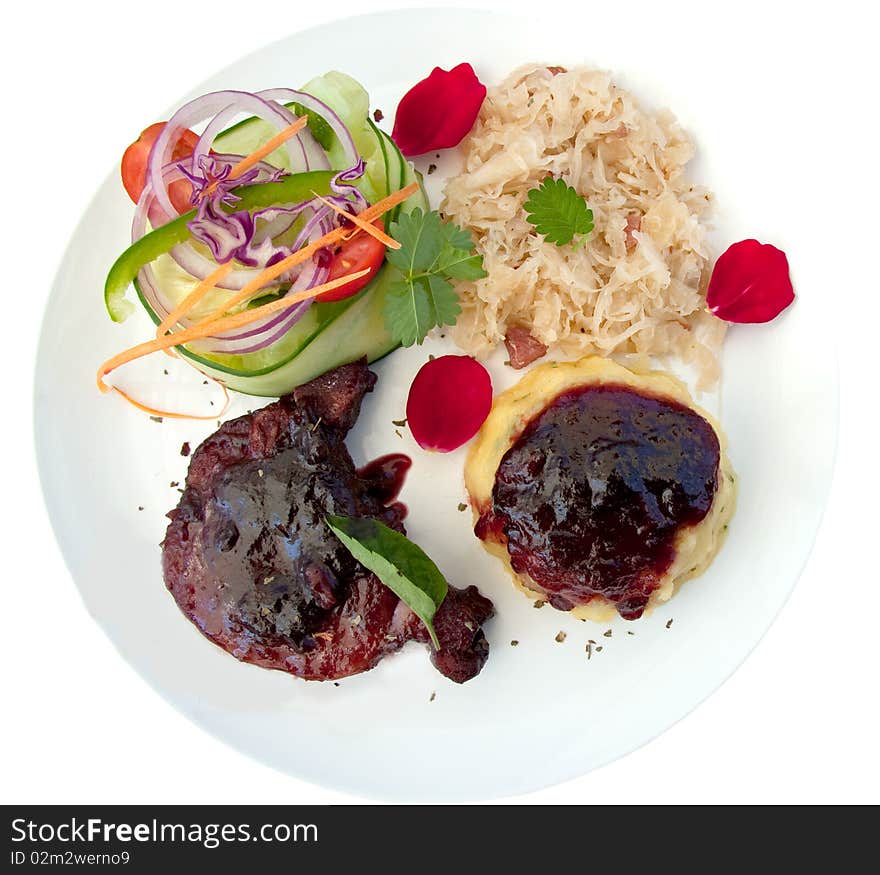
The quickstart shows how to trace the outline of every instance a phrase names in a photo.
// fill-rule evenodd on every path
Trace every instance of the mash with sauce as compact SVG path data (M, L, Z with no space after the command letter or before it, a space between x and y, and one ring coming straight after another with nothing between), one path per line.
M475 531L488 550L503 560L521 590L575 616L602 622L618 614L633 620L670 598L681 583L704 572L720 548L735 506L735 477L725 450L726 440L713 417L695 405L683 383L660 372L635 373L605 358L589 357L573 363L551 362L534 368L519 383L498 397L468 456L465 481L476 516Z

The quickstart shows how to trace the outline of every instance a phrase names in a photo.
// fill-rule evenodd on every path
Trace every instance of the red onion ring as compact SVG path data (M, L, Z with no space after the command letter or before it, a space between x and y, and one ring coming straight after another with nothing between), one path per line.
M244 346L235 345L234 349L237 354L246 354L264 349L284 337L311 306L313 300L307 300L295 305L285 312L282 317L264 325L259 332L248 332L254 334L260 333L264 335L261 339ZM329 275L329 268L314 265L308 269L303 271L297 281L291 287L288 294L292 294L323 283Z
M291 157L291 172L298 172L319 169L330 169L329 160L321 147L315 140L310 130L306 127L294 137L287 141L288 152ZM201 157L208 154L215 138L222 133L233 119L244 111L238 105L232 104L217 114L208 125L200 137L193 154L193 167L198 166L198 162ZM285 127L295 122L295 116L286 106L267 101L269 106L275 106L278 112L287 119ZM259 93L253 96L263 99ZM296 158L292 157L295 150Z
M212 339L220 341L220 345L212 347L214 352L235 352L240 354L264 348L288 331L303 314L312 301L304 301L305 307L300 309L298 305L287 311L249 326L245 331L216 335ZM325 207L323 213L314 215L300 233L293 247L294 251L312 240L317 239L333 228L333 218L329 209ZM305 265L286 294L293 294L307 289L324 282L329 274L329 268L319 267L314 260L309 260ZM258 344L241 347L236 341L247 340L272 329L278 324L282 327L268 339L264 339Z
M286 108L248 92L228 90L209 93L186 104L174 113L159 136L153 144L147 164L147 182L152 184L153 190L160 207L170 216L178 215L171 202L163 177L163 170L171 161L173 149L183 132L233 106L242 112L259 117L282 130L293 122L293 116ZM301 168L304 153L292 137L286 144L294 171ZM199 168L198 160L209 152L210 143L204 141L204 134L193 152L191 168Z
M152 184L148 182L137 204L132 227L132 242L136 241L146 233L147 220L152 227L158 227L175 218L177 214L170 215L162 209L153 191ZM169 253L181 268L199 281L205 278L218 267L216 262L199 253L190 243L183 243L173 248ZM218 283L218 287L235 291L239 290L259 273L261 269L244 267L233 271ZM176 164L172 164L163 169L163 179L166 186L172 182L185 178ZM265 166L274 170L269 164Z
M349 129L334 110L321 100L307 93L287 88L275 88L261 91L256 93L264 99L287 103L295 102L321 116L331 128L341 144L348 166L354 165L359 161L360 157Z

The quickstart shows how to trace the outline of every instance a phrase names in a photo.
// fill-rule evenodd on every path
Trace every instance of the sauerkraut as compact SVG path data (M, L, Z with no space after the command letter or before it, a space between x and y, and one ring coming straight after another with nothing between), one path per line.
M710 205L710 193L688 180L684 170L694 153L693 144L668 111L647 112L604 71L526 66L489 91L475 126L463 144L465 171L447 181L441 212L473 232L488 277L459 287L463 311L453 332L459 346L480 357L488 354L514 325L524 327L543 343L568 355L599 354L675 355L696 366L704 386L715 380L725 325L706 310L705 293L711 266L703 219ZM529 191L549 175L563 179L585 197L594 215L595 228L584 246L547 244L528 222L523 206Z

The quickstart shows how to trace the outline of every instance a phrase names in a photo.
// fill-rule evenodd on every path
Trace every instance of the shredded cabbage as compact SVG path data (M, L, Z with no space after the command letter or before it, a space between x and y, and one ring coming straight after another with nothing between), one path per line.
M474 129L463 144L465 171L447 181L441 212L474 234L488 277L459 287L463 311L453 332L458 345L478 356L489 354L513 325L525 327L540 341L571 355L598 354L678 355L697 367L704 387L718 378L718 354L726 326L706 310L705 293L711 266L703 219L711 201L710 193L688 181L684 170L694 153L693 145L669 111L644 112L631 94L614 85L607 73L586 69L564 70L531 65L519 69L488 93ZM522 208L529 191L549 175L562 178L585 197L594 215L595 228L584 247L552 245L535 233Z

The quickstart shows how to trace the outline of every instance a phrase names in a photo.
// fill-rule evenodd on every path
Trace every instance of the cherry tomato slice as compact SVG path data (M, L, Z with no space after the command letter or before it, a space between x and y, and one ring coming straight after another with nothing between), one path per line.
M165 127L166 122L160 122L152 125L143 131L137 140L126 149L122 157L121 170L123 186L133 202L137 203L145 186L147 164L152 146ZM178 180L169 185L169 195L173 205L181 214L188 211L192 208L190 200L192 189L188 180ZM188 129L179 138L172 152L172 160L181 160L191 155L198 141L198 136Z
M374 277L384 262L385 254L385 246L367 233L361 232L350 240L340 242L333 251L328 281L366 269L370 269L370 273L343 286L317 296L316 301L331 302L347 299L363 289ZM380 219L374 223L375 227L384 230L384 222Z

